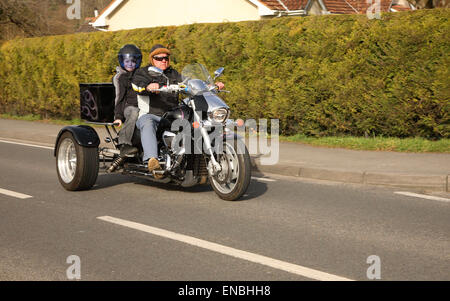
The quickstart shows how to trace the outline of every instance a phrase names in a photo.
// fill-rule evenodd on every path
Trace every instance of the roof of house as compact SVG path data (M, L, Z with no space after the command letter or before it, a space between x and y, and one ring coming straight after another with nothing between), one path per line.
M353 14L358 13L357 9L356 9L346 1L342 0L322 0L323 3L329 12L335 14Z
M102 9L102 11L96 16L98 17L93 17L91 21L91 22L95 22L97 20L101 17L103 17L108 10L109 9L117 2L119 1L121 2L124 0L112 0L106 7Z
M373 5L377 3L376 2L375 0L372 1L372 3L368 3L368 1L364 0L347 0L347 2L357 10L358 10L358 13L365 14L368 8ZM394 0L380 0L380 11L383 12L389 11L389 9L393 1Z
M327 9L330 13L337 14L366 14L367 10L372 4L367 2L366 0L322 0ZM398 7L400 8L395 10L411 10L411 8L400 5L392 5L393 2L397 2L394 0L380 0L380 11L385 12L389 11L391 7ZM377 2L373 1L373 5Z
M370 4L365 0L322 0L322 2L325 6L328 11L333 14L365 14L367 10L372 4ZM285 11L285 7L291 11L300 10L304 10L310 0L280 0L282 1L274 0L257 0L272 10ZM380 11L385 12L390 10L391 6L397 11L402 11L411 10L411 8L396 4L392 5L397 0L380 0ZM372 0L373 4L376 4L375 0Z
M285 11L286 9L282 6L284 5L290 11L301 10L305 9L306 5L307 4L309 0L282 0L281 3L277 0L257 0L262 3L270 9L273 10Z
M395 4L397 5L393 5L390 7L396 11L410 11L411 9L410 7L406 7L401 5L399 5Z

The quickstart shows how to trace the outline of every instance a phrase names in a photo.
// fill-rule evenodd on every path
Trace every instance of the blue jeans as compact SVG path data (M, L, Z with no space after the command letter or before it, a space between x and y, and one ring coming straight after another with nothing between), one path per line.
M160 121L161 117L151 114L142 115L137 121L135 125L139 128L141 137L141 141L144 152L143 159L144 162L148 160L153 157L158 159L158 147L157 143L156 134L157 128Z

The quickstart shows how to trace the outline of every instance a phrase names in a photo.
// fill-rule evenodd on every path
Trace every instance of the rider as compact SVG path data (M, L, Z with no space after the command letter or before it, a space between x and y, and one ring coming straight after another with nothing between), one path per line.
M123 123L123 126L119 133L120 156L123 157L137 153L138 149L132 146L132 138L139 113L139 111L136 92L131 87L131 80L137 69L139 68L142 61L142 54L139 48L132 44L127 44L121 48L118 54L119 65L116 70L117 74L113 77L113 82L116 90L115 107L115 119L114 123L118 124L119 128Z
M140 111L136 125L141 130L141 140L144 152L143 159L144 164L147 164L150 172L161 168L157 159L158 154L156 135L157 127L162 115L174 107L178 105L178 95L169 93L160 93L157 91L152 91L167 83L167 81L163 76L150 73L148 68L154 66L162 70L169 79L170 84L176 84L182 81L181 76L177 71L170 66L170 57L171 51L160 44L155 44L150 51L150 64L137 70L132 81L132 88L139 94L138 99Z
M160 169L160 165L158 159L158 153L156 133L159 122L163 114L178 105L178 94L153 91L167 84L167 79L163 76L149 72L149 68L153 66L162 70L164 74L169 80L169 84L177 84L182 82L181 74L170 66L170 59L171 51L167 48L160 44L155 44L150 51L150 64L136 71L132 81L132 87L138 94L138 101L140 110L138 120L136 124L141 132L141 140L144 151L143 162L147 165L150 172ZM221 89L224 87L223 83L219 82L215 84ZM154 174L155 178L158 174Z

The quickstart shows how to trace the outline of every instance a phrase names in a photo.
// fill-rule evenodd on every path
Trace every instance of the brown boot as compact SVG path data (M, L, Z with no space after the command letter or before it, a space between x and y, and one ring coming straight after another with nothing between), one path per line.
M156 169L160 169L161 168L159 164L159 162L156 158L152 157L154 158L150 158L150 160L148 162L148 168L149 172L151 172Z
M148 170L153 173L153 175L155 179L159 179L164 178L164 175L162 174L155 173L156 170L161 170L161 168L159 162L156 158L151 158L148 162Z

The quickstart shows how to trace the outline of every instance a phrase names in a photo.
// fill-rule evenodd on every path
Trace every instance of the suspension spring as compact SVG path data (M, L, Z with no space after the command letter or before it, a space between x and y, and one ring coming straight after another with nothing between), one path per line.
M107 171L107 172L111 173L114 172L117 168L123 164L125 158L120 156L119 157L115 159Z

